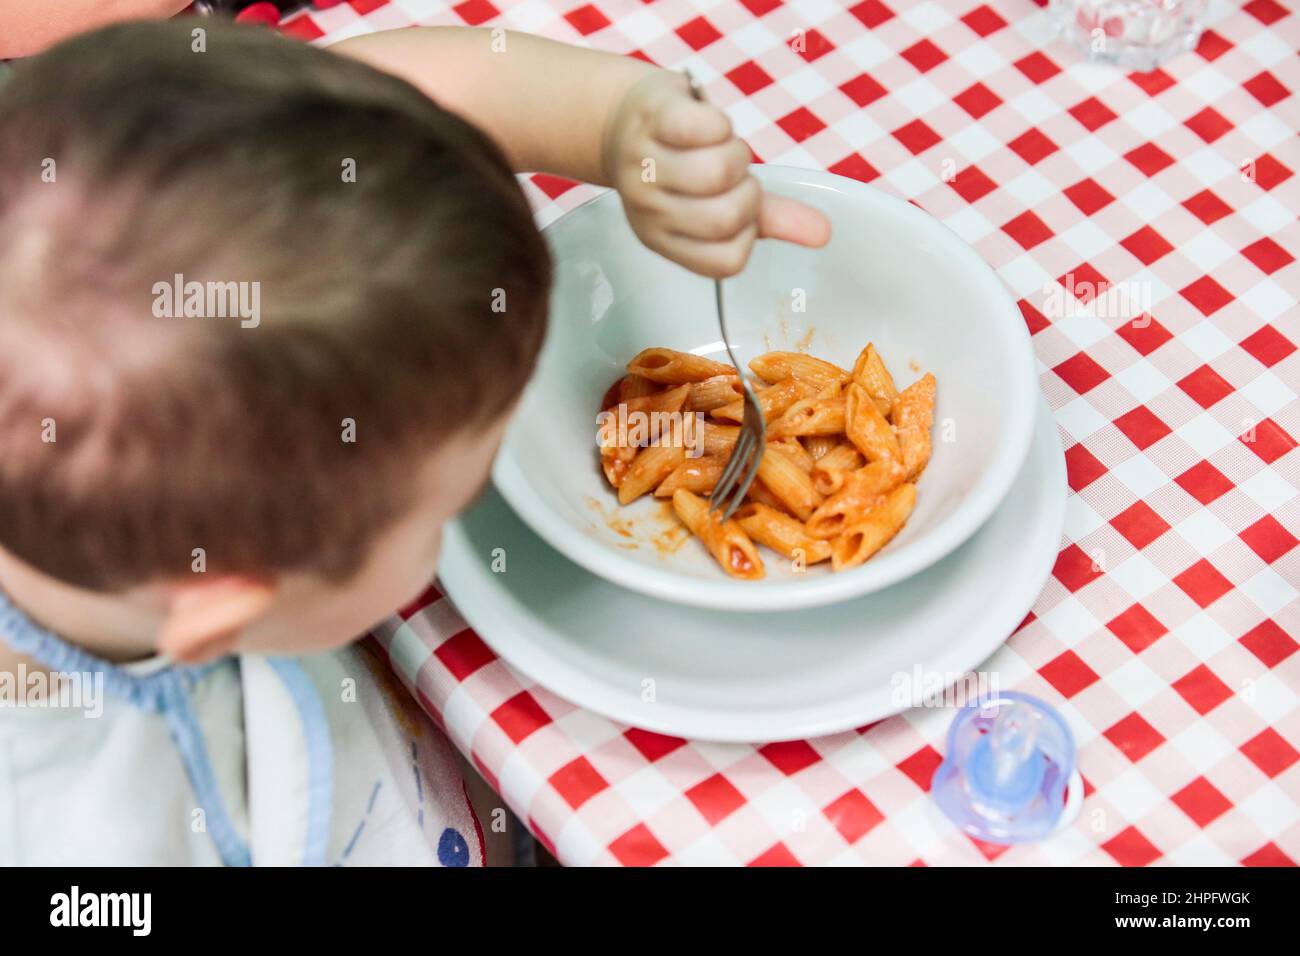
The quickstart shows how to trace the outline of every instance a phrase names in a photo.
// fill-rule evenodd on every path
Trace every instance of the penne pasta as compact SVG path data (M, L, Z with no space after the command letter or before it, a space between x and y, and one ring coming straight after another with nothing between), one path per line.
M639 353L626 367L629 372L658 383L675 384L701 382L714 376L734 374L734 368L701 356L666 348L648 348Z
M801 439L803 445L815 461L819 460L840 443L837 436L811 435Z
M843 441L838 444L820 458L815 459L810 475L818 492L825 496L833 495L840 490L846 477L865 463L861 454L851 442Z
M604 410L609 413L605 418L598 432L598 440L602 470L612 487L621 489L629 469L641 445L631 439L642 437L646 443L651 439L648 433L641 437L634 428L620 436L618 429L618 418L619 406ZM634 413L643 413L649 416L659 415L668 416L680 411L689 392L689 386L683 385L677 388L633 398L621 403L625 420ZM668 418L670 426L674 419Z
M904 482L883 498L878 505L865 515L862 520L845 528L843 532L832 544L832 565L834 570L839 571L859 565L872 556L891 540L905 524L914 507L916 498L916 485Z
M792 377L810 383L819 388L833 382L841 384L847 383L851 377L850 373L829 362L802 353L779 351L772 351L759 356L749 363L749 368L766 382L773 383Z
M768 446L758 467L758 477L777 499L793 514L805 521L822 502L822 497L816 490L809 475L801 469L797 461L780 447L774 444Z
M751 383L767 423L766 444L754 478L734 519L723 522L706 500L718 484L739 439L744 412L742 377L731 367L698 355L667 348L648 348L637 355L602 397L597 440L601 470L623 506L649 495L672 503L674 513L730 577L758 580L767 574L758 547L766 547L799 565L823 563L838 571L858 566L884 547L909 519L916 501L916 480L931 458L936 378L928 373L900 392L874 345L869 342L856 357L851 373L833 363L798 352L770 351L751 361Z
M633 399L645 397L657 391L659 386L651 380L637 374L628 374L619 381L618 402L628 402Z
M638 452L628 467L618 488L619 504L626 505L653 489L685 461L686 450L682 445L664 444L647 447Z
M630 446L621 447L612 445L601 447L601 466L607 480L613 488L620 488L629 467L636 454L637 449Z
M700 495L711 492L722 472L726 462L724 458L708 456L695 459L687 459L676 467L656 488L654 495L660 498L671 497L676 490L684 489Z
M820 539L830 539L843 532L845 528L861 520L888 493L901 483L904 474L901 464L892 460L884 460L850 473L845 479L840 490L826 500L806 518L806 527L810 536Z
M791 378L779 382L756 390L755 395L764 414L765 421L770 422L779 417L796 402L810 395L814 387L806 382ZM714 417L739 422L743 420L744 406L744 399L742 398L712 411Z
M928 373L902 391L893 404L893 421L900 448L902 463L906 471L908 481L915 481L927 464L931 453L931 431L936 391L936 382L933 374Z
M672 501L675 512L685 525L705 546L728 575L745 579L761 579L765 572L763 562L751 540L735 520L722 521L718 513L711 513L705 500L684 489L680 489L673 494Z
M666 412L678 412L682 410L690 393L690 384L683 384L673 388L627 399L624 404L628 413L639 412L643 413Z
M738 376L732 373L712 377L691 385L691 390L686 406L689 410L707 412L743 399L743 389Z
M742 529L755 541L773 549L787 558L796 559L801 555L805 564L815 564L831 557L831 546L829 542L812 538L806 532L802 523L789 515L765 505L750 502L737 510L735 517Z
M788 513L788 508L762 483L761 479L756 477L752 483L746 495L746 502L766 505L774 510L784 513Z
M853 381L862 386L872 398L881 414L887 417L891 415L894 403L899 394L893 380L876 351L873 344L869 343L856 360L852 375Z
M706 456L720 455L724 456L729 455L737 440L741 427L737 425L723 425L706 422L704 429L703 449Z
M869 462L890 459L901 462L901 451L893 429L863 387L854 382L848 386L846 400L846 435Z
M811 472L814 462L811 456L804 448L796 438L785 438L768 441L769 447L778 447L791 457L805 473Z
M846 399L838 396L829 399L815 398L803 399L792 404L783 415L772 424L768 433L771 437L832 436L844 433Z

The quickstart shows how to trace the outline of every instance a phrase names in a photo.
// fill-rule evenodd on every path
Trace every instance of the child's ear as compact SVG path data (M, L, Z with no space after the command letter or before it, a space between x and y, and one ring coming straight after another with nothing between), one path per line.
M170 588L167 610L158 635L157 650L179 664L202 664L232 652L241 633L265 613L275 600L277 587L271 583L246 578L226 576L207 579L199 583L188 583Z

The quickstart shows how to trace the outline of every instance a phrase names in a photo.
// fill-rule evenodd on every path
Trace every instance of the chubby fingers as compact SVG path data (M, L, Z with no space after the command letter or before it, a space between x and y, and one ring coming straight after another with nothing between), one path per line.
M728 194L752 199L750 189L741 187L753 180L748 171L752 155L747 143L735 136L726 114L712 106L681 95L667 96L656 112L651 135L654 141L655 185L670 195L696 197L715 197ZM763 194L757 208L745 203L758 216L758 237L777 239L815 248L822 246L830 239L830 221L819 211L798 201L772 194ZM732 214L725 201L716 208L702 207L698 215L707 223ZM683 219L677 218L677 231L701 238L718 239L722 237L680 226ZM674 206L683 217L691 207L670 201L663 204Z
M737 185L719 195L699 196L654 189L636 220L645 228L637 231L650 247L696 272L716 279L742 272L757 238L777 239L813 248L824 246L831 236L830 221L819 210L790 198L763 191L757 179L748 173Z
M829 219L819 210L790 198L770 193L763 193L758 218L759 237L782 240L809 247L818 248L825 245L831 237L831 225Z
M733 275L744 267L758 233L759 213L763 199L761 188L753 177L746 175L739 183L724 193L711 196L694 196L662 190L654 191L649 205L633 221L634 228L649 247L695 271L713 277Z
M760 210L763 199L761 188L753 176L745 176L739 183L726 192L718 195L702 197L667 193L660 196L659 206L663 223L667 231L686 238L717 242L733 239L749 228L757 234Z
M693 196L714 196L731 190L748 177L751 153L744 141L734 137L713 145L688 149L670 148L658 142L651 157L655 165L655 182L660 188L674 193Z
M748 259L757 236L757 228L752 223L733 238L717 241L705 240L668 232L655 232L642 237L648 247L668 258L703 276L720 279L735 275L742 271Z
M742 271L758 238L773 238L813 247L824 245L830 237L830 223L822 213L794 200L764 193L749 169L752 154L747 144L737 137L725 112L691 97L684 76L644 86L637 112L640 119L639 135L624 141L623 180L618 184L633 228L649 247L699 273L719 279Z
M732 126L726 113L708 103L691 99L682 77L682 89L664 96L654 111L650 134L657 141L667 147L678 149L693 149L722 144L733 138Z
M656 225L641 235L644 242L657 252L702 275L712 278L727 278L743 271L757 238L776 239L814 248L824 246L831 237L830 221L820 211L794 200L762 191L756 179L749 175L742 184L722 196L705 198L678 196L661 196Z

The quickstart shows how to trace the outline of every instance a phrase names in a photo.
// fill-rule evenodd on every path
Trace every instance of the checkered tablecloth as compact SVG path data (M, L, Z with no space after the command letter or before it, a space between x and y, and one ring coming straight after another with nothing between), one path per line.
M1034 339L1044 391L1059 423L1071 487L1065 540L1051 579L1028 619L984 669L1059 706L1076 735L1087 800L1074 826L1048 842L1008 850L972 842L936 816L927 793L952 711L916 710L852 733L755 747L692 742L619 725L558 698L501 662L435 589L376 633L397 672L539 838L565 863L1291 864L1300 859L1300 547L1300 454L1294 451L1300 431L1300 224L1300 17L1276 0L1212 4L1200 48L1147 75L1087 65L1052 32L1047 12L1030 0L787 0L466 0L356 0L287 20L286 32L321 42L408 24L498 24L693 70L761 160L826 169L911 199L969 241L1013 290ZM543 223L585 200L591 188L537 175L525 182ZM1143 319L1107 318L1089 283L1121 283L1152 296Z

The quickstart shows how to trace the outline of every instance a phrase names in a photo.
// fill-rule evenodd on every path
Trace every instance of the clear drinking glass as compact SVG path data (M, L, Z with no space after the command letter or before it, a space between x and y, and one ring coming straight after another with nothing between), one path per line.
M1090 61L1110 63L1129 70L1144 71L1154 70L1178 54L1194 48L1200 37L1207 0L1051 0L1050 9L1059 29Z

